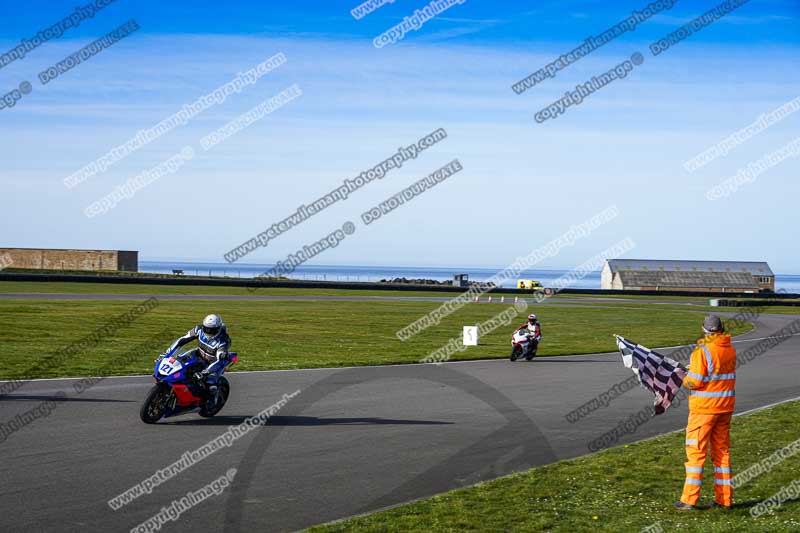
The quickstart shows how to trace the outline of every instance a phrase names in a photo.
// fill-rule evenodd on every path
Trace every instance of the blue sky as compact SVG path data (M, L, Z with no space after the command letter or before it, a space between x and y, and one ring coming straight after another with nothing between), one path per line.
M800 2L754 0L655 58L646 47L718 3L684 0L519 96L510 85L649 3L584 1L492 2L469 0L448 10L396 43L377 50L371 40L428 2L397 0L356 21L349 13L359 2L138 2L119 0L93 17L0 70L0 95L29 80L34 89L12 108L0 110L0 181L3 193L1 246L140 249L142 259L222 260L222 254L294 211L434 129L445 128L449 137L412 161L252 253L244 262L271 263L333 231L348 219L357 223L357 233L313 262L326 264L465 266L502 267L611 205L618 205L621 216L540 266L570 268L628 236L638 245L628 256L640 258L766 260L780 273L800 273L800 259L795 251L800 158L787 159L726 199L708 201L704 191L737 173L738 169L797 138L800 113L795 113L700 170L688 174L682 163L800 94ZM86 164L277 52L284 52L288 63L76 188L67 190L61 180ZM1 2L0 53L73 12L76 2ZM164 161L188 144L199 153L175 174L161 178L104 215L87 219L82 210L133 176ZM635 51L644 54L645 63L554 120L537 124L534 114L579 84L629 58ZM304 94L207 153L199 149L200 138L296 82ZM369 226L361 224L359 214L455 158L465 170ZM130 19L135 19L142 29L44 86L36 74Z

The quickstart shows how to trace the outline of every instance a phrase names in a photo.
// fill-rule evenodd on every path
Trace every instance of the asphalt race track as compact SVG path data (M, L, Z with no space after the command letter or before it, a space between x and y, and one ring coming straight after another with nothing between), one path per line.
M615 353L544 358L526 362L499 360L441 364L241 373L227 374L232 386L231 399L218 417L209 420L190 414L148 427L138 419L139 407L153 381L148 377L107 378L80 394L72 388L78 381L64 379L29 382L9 395L0 396L0 423L52 399L56 408L2 440L0 499L4 531L128 531L178 498L211 482L233 467L238 470L232 486L162 528L168 531L290 531L419 498L557 460L589 453L588 444L652 402L652 396L638 387L573 424L564 415L630 375ZM738 370L737 411L742 412L800 396L800 336L792 336ZM262 410L297 390L301 391L267 423L116 511L111 510L108 500ZM685 402L619 439L622 444L679 429L686 421ZM735 341L740 355L798 317L762 314L755 330Z

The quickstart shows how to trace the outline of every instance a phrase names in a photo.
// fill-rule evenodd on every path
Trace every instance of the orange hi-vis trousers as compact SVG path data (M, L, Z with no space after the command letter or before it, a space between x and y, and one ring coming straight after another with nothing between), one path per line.
M715 494L716 503L727 506L732 505L732 496L733 492L730 456L730 425L732 412L717 414L704 414L690 413L688 420L686 432L686 448L687 462L685 463L686 475L681 501L690 505L697 505L699 499L703 475L703 467L706 460L709 443L711 447L711 455L714 466Z

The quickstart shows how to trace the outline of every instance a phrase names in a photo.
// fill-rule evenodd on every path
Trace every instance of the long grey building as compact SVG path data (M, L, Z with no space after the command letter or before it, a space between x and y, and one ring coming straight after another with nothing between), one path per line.
M616 290L706 291L711 292L746 292L775 291L775 276L767 262L650 260L632 259L612 259L606 261L601 274L601 288Z

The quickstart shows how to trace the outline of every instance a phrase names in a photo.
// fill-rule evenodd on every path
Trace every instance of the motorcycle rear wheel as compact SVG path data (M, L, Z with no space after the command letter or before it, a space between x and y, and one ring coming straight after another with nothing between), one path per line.
M220 377L217 382L218 392L216 401L209 403L211 399L207 399L202 402L200 410L198 414L203 417L212 417L218 413L224 406L227 401L229 395L230 389L229 383L225 377Z

